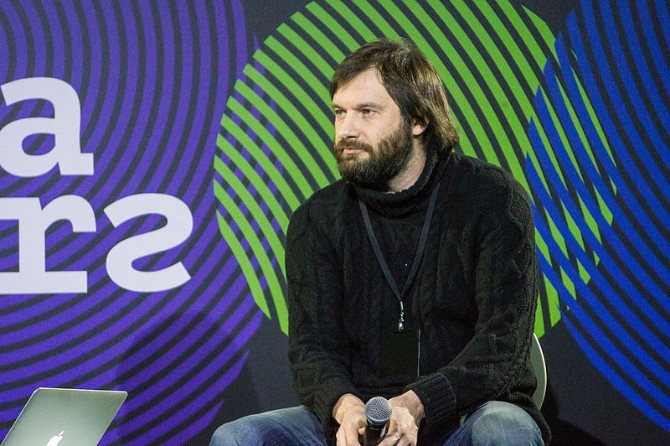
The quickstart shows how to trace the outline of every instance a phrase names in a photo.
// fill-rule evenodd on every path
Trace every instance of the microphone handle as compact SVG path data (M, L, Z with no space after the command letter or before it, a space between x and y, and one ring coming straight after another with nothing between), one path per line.
M364 435L363 440L363 446L376 446L386 437L388 423L382 426L366 426Z

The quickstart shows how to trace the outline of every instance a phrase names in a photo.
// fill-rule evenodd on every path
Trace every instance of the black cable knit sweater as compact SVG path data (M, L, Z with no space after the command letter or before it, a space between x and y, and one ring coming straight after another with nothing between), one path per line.
M548 444L551 431L531 398L536 381L528 358L537 298L538 277L532 216L527 193L511 176L499 168L455 152L441 155L429 150L426 166L419 180L411 188L394 194L356 188L342 180L317 192L295 211L288 229L286 250L289 314L289 358L299 399L319 417L331 444L338 426L331 413L341 394L353 393L365 401L374 396L392 397L411 389L419 396L426 412L419 434L419 445L428 445L444 437L461 418L488 400L510 401L526 410L537 422ZM391 271L401 290L412 262L431 192L439 184L440 189L423 259L404 303L408 326L421 329L420 376L380 376L381 333L397 325L400 305L384 276L367 235L357 200L360 196L368 206L373 228Z

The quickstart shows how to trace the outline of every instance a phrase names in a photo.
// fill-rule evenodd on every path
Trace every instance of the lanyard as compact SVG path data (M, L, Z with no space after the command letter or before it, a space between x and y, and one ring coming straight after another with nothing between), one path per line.
M417 273L425 248L440 185L439 181L431 195L430 200L424 223L421 232L414 260L410 271L401 293L386 261L372 227L367 207L364 201L359 196L359 204L368 236L373 248L379 264L394 294L398 300L400 305L400 314L397 327L399 331L404 331L405 327L403 302Z

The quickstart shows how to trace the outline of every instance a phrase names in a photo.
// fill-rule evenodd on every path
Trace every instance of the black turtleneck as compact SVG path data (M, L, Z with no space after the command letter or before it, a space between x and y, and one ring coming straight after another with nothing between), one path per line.
M428 150L426 154L426 160L423 170L416 182L410 187L404 190L393 193L367 189L351 185L360 199L364 200L370 211L370 218L375 235L380 245L383 255L400 290L404 288L410 271L413 265L419 244L420 233L425 222L430 195L433 189L442 178L450 152L443 153L439 156L435 150ZM404 302L405 310L405 319L410 327L416 326L411 301L407 298ZM442 162L438 163L439 158L443 158Z
M298 398L320 418L331 444L338 427L331 412L340 395L350 392L365 401L374 396L392 397L412 389L424 404L425 416L419 432L420 444L430 444L455 426L460 418L491 398L511 402L525 409L537 422L548 442L550 431L531 397L536 383L528 357L537 297L537 267L532 216L527 193L511 176L499 168L458 153L438 154L429 150L423 172L413 186L396 194L357 188L341 180L317 192L294 212L287 234L286 251L289 315L289 356ZM417 275L410 288L405 308L415 326L421 329L421 376L382 376L380 372L381 333L397 323L399 304L383 274L367 234L358 201L365 200L376 236L396 281L401 288L413 257L432 190L439 185L439 194L424 253Z

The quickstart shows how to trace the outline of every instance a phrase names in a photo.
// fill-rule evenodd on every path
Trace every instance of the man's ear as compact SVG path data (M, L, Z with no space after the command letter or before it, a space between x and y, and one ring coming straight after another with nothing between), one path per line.
M412 127L412 133L414 137L417 137L423 134L427 127L429 123L429 121L422 123L415 121Z

